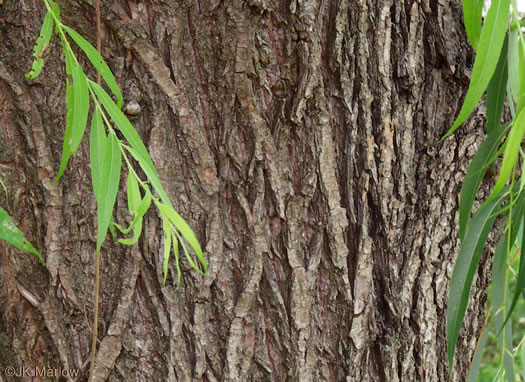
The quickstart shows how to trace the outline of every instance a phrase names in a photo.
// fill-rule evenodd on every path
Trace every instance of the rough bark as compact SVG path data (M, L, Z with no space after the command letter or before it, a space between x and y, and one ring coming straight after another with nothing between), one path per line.
M479 141L476 128L438 142L453 121L467 85L472 59L463 28L459 1L376 0L263 0L129 1L103 1L103 53L123 90L127 105L138 103L142 111L132 122L145 141L173 203L195 231L207 255L210 275L202 279L182 261L184 277L179 289L174 286L175 267L170 265L169 285L162 287L162 237L157 213L149 211L142 240L131 249L107 240L102 253L100 340L96 369L96 381L448 381L445 339L445 311L448 284L457 247L457 198L467 162ZM84 315L84 301L91 324L93 307L93 264L96 235L96 205L91 188L87 139L81 146L58 185L53 183L59 164L66 110L64 68L57 38L46 51L44 72L35 82L23 78L31 64L31 51L45 11L41 1L0 1L0 175L8 187L8 195L0 194L0 201L46 257L46 269L35 258L0 243L0 366L44 366L82 369L82 381L89 370L90 330ZM458 346L458 358L451 380L464 380L482 320L487 272L482 271L474 286L471 310ZM95 42L93 0L60 1L64 22ZM129 221L122 185L114 217L119 224ZM480 113L469 122L474 128L483 117Z

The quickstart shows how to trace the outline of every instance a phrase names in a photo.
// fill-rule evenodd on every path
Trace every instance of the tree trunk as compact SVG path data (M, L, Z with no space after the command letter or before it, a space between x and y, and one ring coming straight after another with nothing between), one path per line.
M188 221L206 252L210 275L201 278L182 258L183 281L177 289L174 261L166 285L162 287L162 230L157 211L149 210L140 242L129 249L108 238L102 251L99 341L95 381L449 381L445 337L445 314L449 280L457 248L457 200L464 171L479 140L479 129L464 131L440 143L459 109L467 85L473 57L463 29L460 1L366 0L183 0L116 1L102 1L103 53L124 93L126 110L149 149L163 183L177 210ZM65 120L65 70L57 36L44 53L45 66L40 77L30 82L23 75L30 70L32 49L46 9L42 1L0 1L0 175L7 187L0 200L29 239L46 257L45 269L33 255L19 253L2 241L0 269L0 366L81 369L81 381L88 379L93 308L94 252L96 240L96 205L90 181L88 138L84 140L58 185L53 182L59 166ZM473 286L473 301L460 340L451 381L464 381L483 319L487 266ZM64 22L95 43L94 0L59 1ZM113 220L124 225L128 221L124 173ZM80 60L91 79L96 76L85 59ZM472 127L483 120L479 112L469 123Z

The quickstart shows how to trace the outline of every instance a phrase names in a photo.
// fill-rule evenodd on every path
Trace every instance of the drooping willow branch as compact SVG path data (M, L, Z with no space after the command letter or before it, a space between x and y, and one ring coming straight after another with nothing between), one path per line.
M90 163L93 187L97 205L97 214L98 226L96 251L99 251L106 237L111 224L124 234L133 233L131 238L118 240L121 244L132 245L137 241L142 231L142 220L152 201L156 207L163 221L164 237L177 240L165 240L165 244L170 244L164 252L164 283L167 277L168 261L172 246L177 251L180 244L190 265L198 272L204 275L208 271L202 250L191 228L175 210L161 183L155 166L142 140L122 110L123 96L110 69L96 49L76 31L61 22L59 5L51 0L43 0L47 10L40 34L34 48L34 60L32 70L26 77L32 79L38 76L44 66L43 53L49 45L54 27L55 34L59 36L65 59L66 73L66 96L67 112L61 163L56 179L58 181L66 169L70 158L77 150L84 136L89 116L90 104L94 104L94 110L91 114L90 142ZM128 208L133 220L129 227L125 228L111 221L120 179L123 158L128 170ZM71 41L75 43L86 56L115 98L116 103L102 86L89 79L84 72L71 46ZM146 179L141 179L130 162L131 157L136 161L146 176ZM184 242L188 243L196 257L195 262ZM117 129L127 141L120 140L116 133ZM177 263L177 279L180 280L180 269Z
M491 301L494 311L491 320L494 325L500 348L499 372L510 380L515 380L513 364L517 358L517 351L521 346L524 360L523 339L515 350L512 341L512 326L509 320L519 298L525 290L525 256L522 251L525 246L525 177L524 172L525 154L521 147L525 134L525 39L522 29L525 20L517 13L517 0L492 0L486 15L482 17L484 2L480 0L463 0L463 11L467 36L476 53L470 84L460 111L454 123L443 139L453 133L472 113L486 92L486 123L487 137L473 158L463 182L459 205L459 233L461 244L452 275L447 310L447 347L450 371L452 368L456 347L467 309L471 286L494 223L499 222L498 242L493 259L492 280L493 290ZM497 178L490 194L472 216L471 215L478 192L489 167L497 165L502 156ZM477 379L484 343L483 339L476 348L468 381ZM513 118L509 123L501 123L502 114L506 103ZM519 264L516 270L512 258L518 247L521 252Z

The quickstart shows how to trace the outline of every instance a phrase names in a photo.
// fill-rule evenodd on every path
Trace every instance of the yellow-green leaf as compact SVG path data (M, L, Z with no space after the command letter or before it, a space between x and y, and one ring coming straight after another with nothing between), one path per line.
M17 227L12 219L4 209L0 207L0 239L5 241L17 248L26 252L32 253L37 256L43 265L45 265L42 255L28 242L21 231Z
M172 244L174 251L175 259L175 263L177 271L177 285L180 285L181 277L182 273L180 267L179 256L179 252L178 241L176 236L174 232L171 232L172 240Z
M73 60L72 65L73 86L66 89L66 99L68 106L68 118L71 114L71 124L66 117L66 131L64 136L64 140L62 158L56 181L58 181L64 172L70 158L77 150L83 137L86 128L89 109L89 91L87 85L87 79L79 63ZM71 94L67 93L70 88L72 93L72 109L70 109L71 101Z
M61 161L59 170L56 178L54 183L58 182L62 175L72 154L70 146L68 143L71 139L72 131L72 126L74 111L74 86L70 85L68 80L66 77L66 104L67 108L66 123L62 153Z
M123 97L119 87L117 84L113 74L108 66L100 54L90 43L74 30L67 26L63 26L64 29L80 48L83 50L87 57L95 68L100 74L110 89L117 99L117 103L119 110L122 106L123 102Z
M172 237L170 227L167 218L163 218L164 245L163 268L163 286L165 286L166 278L167 280L168 269L168 265L171 249L171 239Z
M499 176L491 194L485 203L488 203L498 195L504 187L517 161L521 142L525 131L525 109L518 114L516 119L513 124L506 141L506 146Z
M114 133L110 132L106 141L106 145L100 185L100 192L97 198L98 220L98 226L97 245L96 250L99 251L106 236L107 230L110 224L120 180L121 160L121 154L118 139Z
M140 236L142 229L142 218L139 218L134 225L134 229L132 238L128 239L118 239L119 243L130 246L136 243L140 237ZM118 226L119 228L120 230L120 226ZM117 226L116 223L115 226Z
M87 124L89 109L89 93L87 79L79 63L74 61L73 66L73 86L76 88L73 96L74 108L71 139L69 143L73 153L75 153L79 146L84 134Z
M141 200L141 197L138 182L135 173L131 170L128 175L127 182L128 207L130 213L135 214L136 211Z
M167 217L170 221L180 233L184 239L188 242L191 247L199 260L203 268L202 272L200 268L192 264L196 270L202 273L207 273L207 267L206 262L203 255L202 250L193 232L189 226L179 214L171 207L161 203L159 203L158 206L160 211L163 216Z
M475 60L470 85L461 109L452 127L445 135L442 139L444 139L454 132L466 119L472 112L483 95L496 68L505 37L510 10L510 0L493 0L482 28L478 46L478 51Z
M92 121L90 135L90 163L93 187L96 198L100 195L100 188L102 172L102 169L104 165L104 156L107 143L106 144L107 139L100 111L96 108L92 116Z
M483 0L463 0L463 9L464 21L467 34L470 42L474 49L476 49L478 44L479 39L481 30L481 24L483 4Z
M31 72L26 74L26 78L33 79L37 77L40 73L44 63L42 56L50 41L53 29L53 15L49 12L47 12L44 19L40 32L39 36L36 41L33 51L33 55L34 59Z
M115 223L114 224L121 232L125 234L129 233L142 218L149 208L151 203L151 193L148 191L143 199L139 203L136 209L133 213L135 216L129 227L126 230L119 225ZM128 200L129 202L129 195Z
M149 155L149 154L140 137L123 112L119 109L105 90L94 82L90 81L92 88L101 102L103 106L131 146L128 150L139 164L145 173L148 179L151 183L154 189L159 195L163 203L172 207L171 201L162 186L156 169Z

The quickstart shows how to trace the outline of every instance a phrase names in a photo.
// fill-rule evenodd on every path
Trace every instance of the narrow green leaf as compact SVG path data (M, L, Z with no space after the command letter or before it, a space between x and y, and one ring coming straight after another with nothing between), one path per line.
M193 232L189 226L179 214L171 207L159 202L158 207L162 215L168 218L170 221L180 233L184 239L188 242L191 247L199 260L204 270L205 271L201 271L199 267L192 265L198 271L203 274L207 272L207 266L202 251L198 242ZM183 245L185 243L180 243Z
M491 194L485 203L488 203L498 195L505 185L517 161L521 142L525 131L525 110L522 110L518 115L511 129L507 138L507 142L499 176Z
M508 76L507 61L507 53L508 39L506 36L496 69L487 89L486 106L487 130L487 134L489 135L496 130L500 123L503 110Z
M519 94L517 110L518 115L525 106L525 76L523 75L519 75ZM518 51L519 73L522 74L525 69L525 51L524 42L521 36L518 40Z
M87 79L79 63L75 62L73 65L73 85L75 88L73 99L74 105L74 112L72 124L72 133L70 143L71 150L74 154L79 146L86 128L89 110L89 93Z
M149 208L151 203L151 193L147 192L144 198L144 199L141 200L134 213L135 216L129 227L127 229L123 229L121 226L115 223L114 224L122 233L126 234L130 232L135 226L139 220L141 220Z
M21 231L17 227L12 219L4 209L0 206L0 239L5 241L17 248L26 252L32 253L37 256L42 264L45 265L42 255L28 242Z
M512 208L511 217L512 216L510 237L509 241L512 247L516 241L517 236L520 231L525 214L525 193L519 193L518 195L514 195L514 204Z
M525 176L522 175L524 175L523 173L520 177L520 184L519 193L521 194L522 192L525 188ZM522 154L522 161L525 160L525 158Z
M182 245L183 251L187 260L190 264L191 267L198 271L200 271L199 268L195 263L189 253L184 242L184 240L180 239L180 237L177 231L173 231L179 236L181 247ZM205 274L201 272L203 275Z
M135 214L139 204L140 204L141 198L138 182L135 173L131 170L128 175L127 182L128 207L130 213Z
M521 365L522 381L525 381L525 343L522 343L520 350Z
M473 204L482 181L490 164L494 159L497 152L498 148L509 129L511 125L507 125L500 127L487 137L474 156L466 174L461 190L459 208L459 231L461 240L463 240L470 217Z
M37 77L40 73L43 67L44 62L42 58L41 58L50 41L53 29L53 17L51 13L47 12L44 19L40 32L39 36L36 41L34 46L33 53L34 60L32 66L32 70L26 74L26 78L33 79Z
M57 181L59 180L66 168L70 157L75 153L79 146L84 134L86 128L89 110L89 91L87 85L87 79L79 63L75 61L72 64L73 87L72 91L73 103L71 122L70 126L66 120L66 132L64 138L64 146L60 168L57 177ZM66 100L68 96L66 90Z
M474 109L481 98L497 66L498 61L506 32L510 9L510 0L502 0L498 1L493 1L485 19L481 32L470 84L463 104L459 114L456 120L451 128L442 139L443 140L455 131L466 119Z
M492 275L492 283L494 288L492 298L492 304L495 308L494 319L497 328L504 327L497 335L498 344L500 348L505 348L512 351L512 327L511 322L507 322L504 326L504 318L506 314L509 303L508 293L504 292L508 287L508 282L506 274L507 270L507 235L504 235L500 240L496 248L493 264ZM513 360L505 350L503 363L505 371L509 380L514 380Z
M140 237L142 230L142 218L139 218L134 225L134 229L132 238L130 239L118 239L119 243L130 246L136 243Z
M471 365L468 376L467 382L478 382L478 377L483 353L490 331L486 328L485 328L480 339L473 357Z
M180 285L182 272L181 271L179 257L179 253L178 240L174 232L172 230L171 234L172 238L172 243L174 251L175 259L175 263L177 271L177 285Z
M66 31L79 47L83 50L87 57L95 68L100 74L110 89L117 99L117 105L119 109L122 107L123 101L123 97L119 87L117 84L113 74L108 66L102 57L92 45L74 30L69 27L64 25L63 27Z
M93 188L97 200L100 194L100 189L102 170L104 163L104 156L107 143L106 144L107 139L100 111L101 110L95 109L92 116L92 121L90 135L90 160L92 180Z
M513 297L504 322L498 327L500 328L504 326L507 322L511 316L520 297L520 293L525 290L525 255L523 247L523 243L525 243L525 229L523 229L523 234L521 243L522 247L520 248L521 252L518 272L516 280L516 285ZM524 219L524 217L522 214L521 218Z
M51 8L53 12L55 15L55 17L59 18L60 16L60 9L58 5L55 1L49 0L49 4L51 5Z
M66 72L67 75L72 76L72 70L74 61L75 63L75 58L67 47L65 41L61 41L62 48L64 56L65 56Z
M68 143L71 139L72 131L72 127L74 111L74 94L75 90L74 86L69 84L69 80L66 78L66 103L67 107L66 124L62 153L61 161L59 170L56 178L54 183L57 183L63 174L69 160L73 153L72 152L69 144Z
M483 4L483 0L463 0L463 9L464 21L467 34L470 42L474 49L478 49L477 48L481 30L481 23Z
M171 249L171 239L172 237L169 223L167 219L168 218L163 218L164 245L163 268L163 286L165 286L166 278L167 280L168 269L168 265Z
M519 79L520 78L519 71L519 55L518 51L519 37L519 33L517 29L514 29L509 32L508 43L508 51L507 55L508 67L508 79L510 91L512 99L508 101L514 101L514 103L518 103L519 99L519 86L520 88Z
M156 169L151 159L147 150L138 134L127 118L112 100L105 90L94 82L90 81L90 83L97 96L110 116L131 146L128 150L139 164L145 173L152 185L154 189L159 195L163 203L172 207L171 201L162 186Z
M505 195L503 191L497 198L488 204L481 206L474 215L463 240L460 249L453 272L449 287L449 291L447 313L447 349L450 369L452 369L454 354L459 334L463 321L469 297L473 276L478 266L481 255L485 246L486 240L496 217L494 213L500 205Z
M113 210L118 190L120 180L121 160L121 154L118 139L112 131L108 136L104 157L100 187L100 193L97 199L98 219L98 226L97 245L96 250L99 251L106 236L108 228L110 224Z

